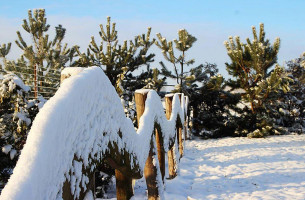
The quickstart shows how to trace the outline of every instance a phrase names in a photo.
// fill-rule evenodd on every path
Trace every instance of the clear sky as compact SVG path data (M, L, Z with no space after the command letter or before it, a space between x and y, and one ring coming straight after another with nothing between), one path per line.
M254 1L242 0L212 0L208 1L200 0L156 0L152 1L138 0L88 0L84 1L70 0L42 0L38 1L30 0L0 0L0 43L4 43L9 41L13 41L17 38L16 34L16 30L22 30L21 25L22 19L27 17L27 10L37 8L45 8L48 20L52 30L57 24L62 24L67 30L66 41L71 46L77 44L86 49L92 35L97 36L99 29L99 24L106 22L106 17L111 16L113 21L117 22L117 27L119 31L119 39L132 39L134 36L145 32L147 27L151 26L153 35L159 32L170 40L177 37L177 31L182 28L185 28L199 40L196 43L188 54L189 58L195 58L197 64L207 62L216 63L220 69L220 73L227 75L224 63L229 61L223 42L230 36L240 35L243 42L246 37L251 37L251 25L258 26L261 21L265 24L266 36L273 42L276 37L281 37L281 46L278 63L282 64L286 61L298 57L305 49L305 0L258 0ZM156 47L151 50L158 54L154 66L158 68L158 62L163 59ZM19 53L15 44L10 56L14 57Z

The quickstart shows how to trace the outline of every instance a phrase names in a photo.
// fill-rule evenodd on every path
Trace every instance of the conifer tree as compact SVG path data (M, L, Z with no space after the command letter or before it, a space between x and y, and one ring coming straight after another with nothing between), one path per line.
M194 59L186 60L186 53L192 46L197 40L195 37L188 33L186 29L182 29L178 31L178 39L173 40L168 42L166 38L162 37L161 33L156 34L159 40L154 43L160 48L165 59L169 62L173 64L174 73L166 67L164 63L160 62L162 68L160 73L165 76L176 80L177 85L175 91L178 92L187 92L188 81L194 80L195 76L190 76L190 71L185 72L185 67L193 64L195 61ZM179 53L178 57L174 50L173 43L175 43L175 49L177 49Z
M130 90L130 81L125 81L127 77L134 80L137 78L130 74L142 66L149 66L150 63L153 62L154 54L148 54L148 50L154 43L155 39L150 40L151 28L148 28L147 34L137 35L134 40L125 41L121 44L119 44L118 37L118 33L116 29L116 23L111 23L111 18L107 16L107 22L106 26L100 25L100 31L99 33L101 40L100 44L98 45L94 37L91 37L91 41L88 48L86 53L81 53L77 47L78 54L80 58L75 64L81 66L100 66L108 77L112 84L116 89L120 96L123 94L125 90ZM145 80L140 80L143 82Z
M165 77L161 79L159 79L160 71L156 68L153 69L148 71L151 73L147 76L148 78L144 81L146 85L142 88L147 89L152 89L158 92L159 93L164 84L166 79Z
M254 135L261 136L269 134L272 128L272 122L270 122L270 118L264 114L267 103L272 99L273 93L276 93L280 90L287 93L289 90L289 79L283 67L276 65L274 69L271 71L272 66L277 62L277 56L280 46L280 38L276 39L272 46L269 41L269 40L265 38L264 24L260 24L260 29L258 35L255 27L252 27L253 36L254 38L251 42L249 38L246 39L246 43L242 43L238 36L234 38L229 36L229 40L224 43L227 49L228 55L231 60L231 64L226 63L227 71L236 79L231 81L231 85L244 89L245 93L241 95L244 101L250 104L251 111L253 116L251 122L253 127L249 129L254 129Z
M65 35L66 29L59 25L55 28L55 37L51 41L47 33L50 27L45 16L45 9L33 9L33 14L31 10L28 11L28 19L24 19L22 27L32 38L32 43L27 43L23 38L20 32L17 31L18 40L15 41L17 45L23 52L20 58L16 61L5 61L5 71L9 71L13 72L23 79L25 83L33 88L35 99L39 94L45 97L49 97L53 95L59 86L60 74L61 70L71 58L75 52L68 48L66 43L63 47L62 42Z

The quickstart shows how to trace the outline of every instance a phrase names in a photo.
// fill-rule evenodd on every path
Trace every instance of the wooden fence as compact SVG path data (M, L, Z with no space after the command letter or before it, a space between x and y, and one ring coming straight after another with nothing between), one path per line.
M105 162L115 169L117 200L121 200L130 199L133 195L133 180L145 177L148 191L148 199L163 199L164 182L165 174L165 156L168 155L168 164L169 178L173 180L177 175L178 162L183 155L183 142L187 137L186 116L188 99L182 94L174 94L165 96L165 103L166 111L165 113L159 96L153 90L138 90L135 94L136 107L137 111L138 128L137 132L122 122L122 125L118 124L119 130L115 133L101 128L93 143L84 147L84 152L90 151L88 155L82 156L78 154L77 146L70 163L70 167L66 169L51 162L46 164L49 169L42 169L41 175L30 175L36 171L30 172L22 181L18 179L17 175L13 175L7 186L3 191L0 199L14 199L14 200L26 198L37 199L62 199L66 200L79 199L83 199L95 189L95 173ZM56 94L47 103L54 101L55 106L60 106L62 114L69 113L65 109L65 100L57 101L53 99L69 98L69 93L65 95L64 87L69 86L70 90L75 90L88 81L95 78L98 86L98 78L107 79L107 81L102 82L103 87L110 87L111 84L102 71L98 67L94 68L82 70L78 69L78 73L63 74L62 79L63 83ZM49 180L43 180L44 173L56 174L59 170L65 173L58 178L53 188L47 188L42 186L36 189L34 185ZM101 122L106 116L97 115L88 118L87 124L90 130L95 130L99 128L98 126L94 127L89 119L94 119ZM16 174L22 168L27 156L28 155L21 155L21 161L17 163ZM112 100L110 96L105 96L103 101L107 101L116 103L119 102L118 96ZM82 135L75 130L75 135L70 135L64 137L67 139L74 137L81 138ZM27 141L23 154L27 154L28 150L33 143ZM44 112L49 114L51 111L46 108L37 118L44 117ZM81 178L77 177L77 168L82 172ZM49 156L41 153L40 158L33 157L32 160L39 159L44 156ZM176 159L175 147L179 150L178 158ZM122 118L123 108L122 106L122 112L120 111L117 118ZM50 123L50 127L56 126L56 122L45 122ZM35 119L32 129L36 129L39 124L35 124ZM111 86L111 95L115 96L113 87ZM67 131L63 131L57 136L65 135ZM12 191L14 187L19 187L19 191ZM28 166L27 172L35 167ZM110 118L116 120L115 113ZM55 114L51 112L51 116L60 116ZM91 89L95 86L93 80ZM74 97L76 103L78 97ZM118 130L109 128L107 130ZM147 130L152 131L146 134ZM77 83L77 87L72 85ZM58 150L64 154L66 152ZM101 88L100 93L104 92ZM113 124L107 124L109 127ZM81 134L90 134L89 132ZM94 105L90 106L94 109ZM67 158L70 158L67 153Z

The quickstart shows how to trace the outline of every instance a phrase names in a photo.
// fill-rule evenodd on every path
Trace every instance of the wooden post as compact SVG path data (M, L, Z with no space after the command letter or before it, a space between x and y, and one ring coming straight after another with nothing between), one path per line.
M147 97L147 93L137 93L137 92L136 90L135 97L136 108L137 114L137 122L139 127L139 125L140 119L143 114L145 110L145 102Z
M158 157L160 169L163 183L164 183L165 169L165 156L164 145L164 141L161 134L156 128L155 132L156 134L155 138L156 136L156 141L157 147Z
M177 165L175 157L175 144L168 152L168 165L169 177L167 178L171 179L175 178L177 175ZM166 112L166 116L169 121L172 111L172 106L173 96L166 96L165 98Z
M156 135L156 140L158 156L159 164L163 182L164 182L165 170L165 159L164 142L160 130L158 132L157 128L155 131ZM139 127L139 122L140 118L143 114L145 110L145 102L147 97L147 93L142 94L140 93L135 93L135 98L137 113L137 117L138 125Z
M156 200L160 198L159 190L158 186L157 173L158 169L157 168L153 163L154 157L156 156L156 152L154 150L154 142L155 141L151 140L149 154L145 164L144 172L144 176L145 176L148 193L148 200ZM145 110L145 101L147 97L147 92L140 93L136 91L135 96L137 115L138 127L139 125L140 119L143 114ZM161 154L161 150L163 146L161 144L159 135L158 131L156 131L156 137L159 137L157 140L156 138L157 145L157 149L159 149L158 154ZM160 164L160 160L159 158L159 162Z
M184 136L185 140L188 140L187 130L188 126L188 117L187 112L184 111L185 115L184 129L185 131L184 132L185 138ZM185 102L186 104L187 100L187 96L184 96ZM188 109L186 106L186 111Z
M117 200L129 200L134 194L132 180L132 178L126 176L118 170L116 168L115 170L116 184L116 188Z
M179 149L180 157L179 159L181 159L183 155L183 144L182 133L182 129L181 125L180 127L177 127L177 136ZM181 93L178 93L180 102L180 104L182 103L181 96L182 96ZM181 122L182 127L183 126L183 123L185 122Z
M133 186L133 182L132 178L127 175L120 172L120 171L116 169L115 171L116 181L116 185L117 199L120 200L130 199L133 195L134 193ZM146 101L147 94L143 95L141 94L135 93L135 97L137 113L137 120L139 125L139 120L142 115L143 115L145 108L145 99Z
M157 177L157 167L153 164L155 155L156 157L154 150L153 142L152 140L149 154L145 164L144 172L144 176L145 176L148 193L148 200L158 200L160 199L159 188Z
M176 139L178 139L178 143L180 156L179 161L183 156L183 147L184 149L183 144L182 131L182 127L177 127L177 134L178 138Z

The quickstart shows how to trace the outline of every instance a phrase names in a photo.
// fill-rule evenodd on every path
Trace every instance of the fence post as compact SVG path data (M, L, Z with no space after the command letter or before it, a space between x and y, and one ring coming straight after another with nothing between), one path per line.
M155 130L156 136L156 140L158 156L159 163L162 179L163 183L164 182L165 172L165 158L164 143L163 138L161 132L162 131L157 129ZM144 96L144 94L135 93L135 101L140 103L139 104L139 106L136 102L137 114L137 118L138 124L139 126L139 121L141 116L143 115L145 108L145 103L147 96L147 92Z
M116 183L116 187L117 199L120 200L130 199L134 194L133 186L133 182L132 178L127 175L120 172L119 170L115 169ZM145 102L147 95L148 94L143 95L141 94L135 93L135 98L137 114L137 121L139 126L139 120L142 115L143 115L145 108Z
M117 200L129 200L134 194L132 180L131 178L125 175L118 170L116 168L115 170L116 184L116 188Z
M185 140L188 140L189 139L188 130L189 119L189 115L188 104L186 105L187 107L186 106L185 117L185 124L184 122L185 128ZM185 96L185 103L189 102L188 101L188 96Z
M184 122L181 122L181 126L177 127L178 143L180 156L179 160L182 158L183 154L183 145L182 130L182 126L184 126ZM182 102L181 97L182 97L181 93L178 93L180 102L181 105Z
M168 152L168 163L169 179L172 179L176 177L177 175L177 165L175 157L175 145L173 145L173 146ZM172 106L173 96L166 96L165 98L166 112L166 116L169 121L172 111Z
M145 164L144 173L145 178L148 191L148 199L151 200L155 200L159 199L159 192L157 176L157 171L158 171L157 167L153 164L153 160L156 154L154 150L154 142L155 141L151 140L149 154ZM149 91L141 92L143 91L137 92L136 90L135 94L135 98L137 114L138 127L139 125L140 118L143 114L145 109L145 101L147 97L147 92Z
M165 155L164 146L164 142L161 132L161 130L156 129L155 131L156 135L155 138L156 136L156 141L157 147L158 157L160 169L163 183L164 183L165 171Z
M188 129L188 114L186 113L189 113L184 110L185 119L184 124L184 131L185 129L184 133L185 137L184 136L185 140L188 140L187 127ZM187 101L187 96L184 96L185 104ZM185 108L186 110L189 108Z

